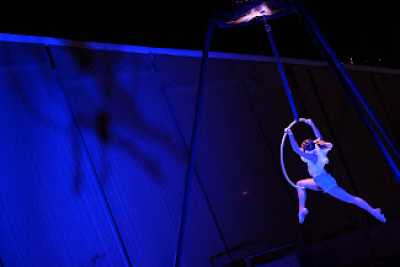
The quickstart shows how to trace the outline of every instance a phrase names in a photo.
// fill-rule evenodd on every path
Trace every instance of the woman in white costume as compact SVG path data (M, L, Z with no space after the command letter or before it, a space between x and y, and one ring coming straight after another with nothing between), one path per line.
M311 126L317 139L313 140L309 139L304 140L300 148L290 128L286 128L285 131L289 137L291 146L294 152L300 156L303 161L307 164L309 173L311 178L300 180L295 184L301 188L297 188L299 203L298 219L301 224L304 222L305 218L309 212L305 206L306 198L306 189L317 191L322 191L340 200L350 204L353 204L365 210L378 220L382 222L387 222L384 215L379 208L372 208L366 201L359 197L351 195L339 186L336 181L324 168L329 161L327 155L333 146L331 143L324 141L318 129L311 119L300 119L304 122Z

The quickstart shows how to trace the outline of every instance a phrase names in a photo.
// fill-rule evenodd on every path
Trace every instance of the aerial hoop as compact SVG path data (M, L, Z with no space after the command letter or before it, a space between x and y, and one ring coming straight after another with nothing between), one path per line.
M287 135L285 132L282 138L280 149L280 158L281 168L284 176L288 183L293 187L297 189L297 188L301 188L304 189L304 187L297 186L296 184L292 182L287 173L284 162L284 148ZM304 118L300 118L298 121L296 120L289 124L290 125L286 128L292 128L296 123L300 122L304 122L305 120Z

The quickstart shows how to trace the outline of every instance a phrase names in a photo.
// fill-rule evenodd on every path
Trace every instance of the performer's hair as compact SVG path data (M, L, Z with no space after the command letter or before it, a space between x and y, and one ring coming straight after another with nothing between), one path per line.
M306 139L302 142L301 147L303 151L311 151L315 149L315 147L316 143L311 139Z

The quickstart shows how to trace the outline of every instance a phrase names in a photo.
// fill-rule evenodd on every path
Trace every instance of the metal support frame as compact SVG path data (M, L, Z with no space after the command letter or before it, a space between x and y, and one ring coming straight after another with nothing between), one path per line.
M317 24L313 18L299 1L292 1L296 11L303 17L311 30L315 38L328 57L328 59L340 78L353 95L366 114L364 123L371 132L377 144L396 177L400 183L400 171L391 155L387 149L384 140L390 147L398 158L400 158L400 153L394 142L384 128L382 124L369 105L337 57L333 50L323 36ZM217 20L212 20L209 24L204 45L199 76L195 108L189 152L189 156L184 183L184 187L177 241L174 262L174 267L180 267L182 264L182 249L187 221L187 212L189 196L196 156L196 146L198 138L198 131L204 99L204 81L207 68L208 54L214 29L217 27L222 28L231 28L233 26ZM289 11L274 15L269 18L263 17L264 25L274 56L287 98L295 120L298 120L299 116L292 93L278 50L277 46L274 40L271 26L268 23L269 20L294 14L293 9L289 9ZM383 137L384 141L380 138Z
M204 91L204 84L207 67L208 59L208 54L211 43L212 36L215 26L215 24L211 21L208 26L207 32L204 45L202 56L196 97L196 101L192 129L189 152L189 156L188 163L185 175L184 183L183 196L180 220L178 230L178 235L174 260L174 266L177 267L182 266L182 249L184 238L185 230L187 219L188 202L190 190L192 183L194 173L194 169L196 158L196 145L198 140L199 122L201 119L201 113L203 105Z

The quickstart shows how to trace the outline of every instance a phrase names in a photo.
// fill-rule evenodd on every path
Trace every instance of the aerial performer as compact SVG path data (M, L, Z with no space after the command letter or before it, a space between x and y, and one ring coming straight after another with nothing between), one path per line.
M301 146L299 146L290 127L286 128L285 132L290 141L291 147L295 153L299 155L302 161L307 165L310 178L304 179L297 181L296 186L299 204L298 217L299 223L302 225L309 211L306 207L306 190L322 191L329 195L346 203L352 204L364 210L381 222L386 222L386 219L380 208L372 208L365 200L357 196L351 195L338 185L334 177L325 170L325 166L329 161L327 154L333 148L333 144L323 140L320 132L311 119L302 119L304 118L298 120L305 123L311 127L315 135L316 139L307 139L302 142Z

